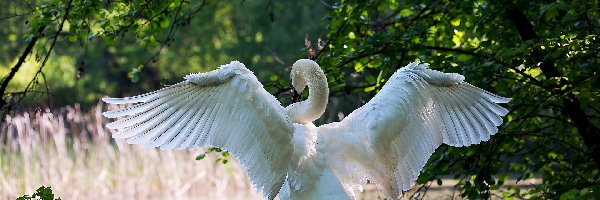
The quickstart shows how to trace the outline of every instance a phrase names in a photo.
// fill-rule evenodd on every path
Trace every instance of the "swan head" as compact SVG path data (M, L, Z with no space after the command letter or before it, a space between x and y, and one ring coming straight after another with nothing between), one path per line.
M299 93L300 95L305 88L307 84L307 82L303 75L303 69L307 68L309 65L316 64L314 61L306 59L302 59L297 61L292 65L291 77L292 83L293 88Z
M311 123L313 121L317 119L324 113L328 100L328 93L329 93L327 80L325 74L317 63L308 59L302 59L295 62L292 66L291 76L293 88L300 94L307 86L309 89L309 95L306 101L297 102L292 104L285 108L287 114L293 122L303 124Z

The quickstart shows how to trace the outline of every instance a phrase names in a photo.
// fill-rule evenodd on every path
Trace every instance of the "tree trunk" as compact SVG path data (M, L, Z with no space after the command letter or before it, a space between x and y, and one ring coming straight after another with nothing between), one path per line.
M600 168L600 129L592 124L585 112L581 107L578 97L572 93L570 93L563 99L562 103L564 107L563 111L573 122L588 149L589 155L596 164L596 168ZM534 39L539 39L532 25L525 15L514 4L505 2L505 11L518 32L523 41L526 41ZM549 60L544 60L544 56L540 53L538 49L534 49L531 55L539 65L542 72L547 79L555 77L561 77L560 73L553 62Z

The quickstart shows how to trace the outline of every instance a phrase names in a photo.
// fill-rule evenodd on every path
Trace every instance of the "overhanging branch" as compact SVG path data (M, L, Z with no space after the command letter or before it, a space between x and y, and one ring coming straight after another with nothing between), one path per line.
M8 102L8 100L6 94L6 88L11 80L12 80L26 59L31 53L34 47L41 35L41 34L45 28L45 26L40 26L37 31L35 35L33 36L23 52L19 58L17 62L11 69L11 70L8 75L4 77L4 78L0 84L0 93L2 96L0 99L0 109L4 109Z
M567 98L563 98L563 102L564 109L561 110L568 115L573 121L578 132L581 136L588 149L590 156L595 163L597 168L600 168L600 128L594 126L582 108L578 97L572 93L568 93ZM534 40L539 39L535 31L533 26L527 18L519 8L511 2L507 1L501 1L505 4L504 7L505 11L518 32L523 41ZM552 60L545 60L538 49L534 49L530 56L537 62L546 79L549 79L562 76ZM572 89L568 89L565 91L572 91ZM566 85L571 85L567 83Z

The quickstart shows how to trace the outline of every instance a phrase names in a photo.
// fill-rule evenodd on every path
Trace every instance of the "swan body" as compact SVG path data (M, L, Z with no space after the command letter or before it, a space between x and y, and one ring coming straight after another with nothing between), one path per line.
M294 103L284 108L275 98L267 92L253 74L240 62L234 61L211 72L186 75L185 81L150 93L124 98L102 98L108 104L134 104L130 107L103 112L104 117L119 119L106 125L114 131L113 138L127 138L129 144L142 144L163 149L192 149L207 146L219 147L230 152L242 165L254 187L270 200L279 195L280 199L354 199L353 191L370 180L388 197L397 198L414 183L431 154L443 143L453 146L467 146L489 140L490 136L495 134L508 111L496 103L506 103L511 99L501 97L466 83L462 75L426 69L427 64L412 63L396 71L375 97L340 121L316 127L312 122L324 113L328 100L328 86L324 73L314 61L303 59L293 63L291 76L293 87L300 92L307 86L309 90L308 100Z

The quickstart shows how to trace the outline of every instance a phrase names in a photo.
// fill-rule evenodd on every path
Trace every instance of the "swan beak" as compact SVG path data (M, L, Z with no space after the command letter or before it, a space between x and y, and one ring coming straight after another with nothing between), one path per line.
M293 86L291 91L292 95L292 103L295 103L300 101L300 95Z

